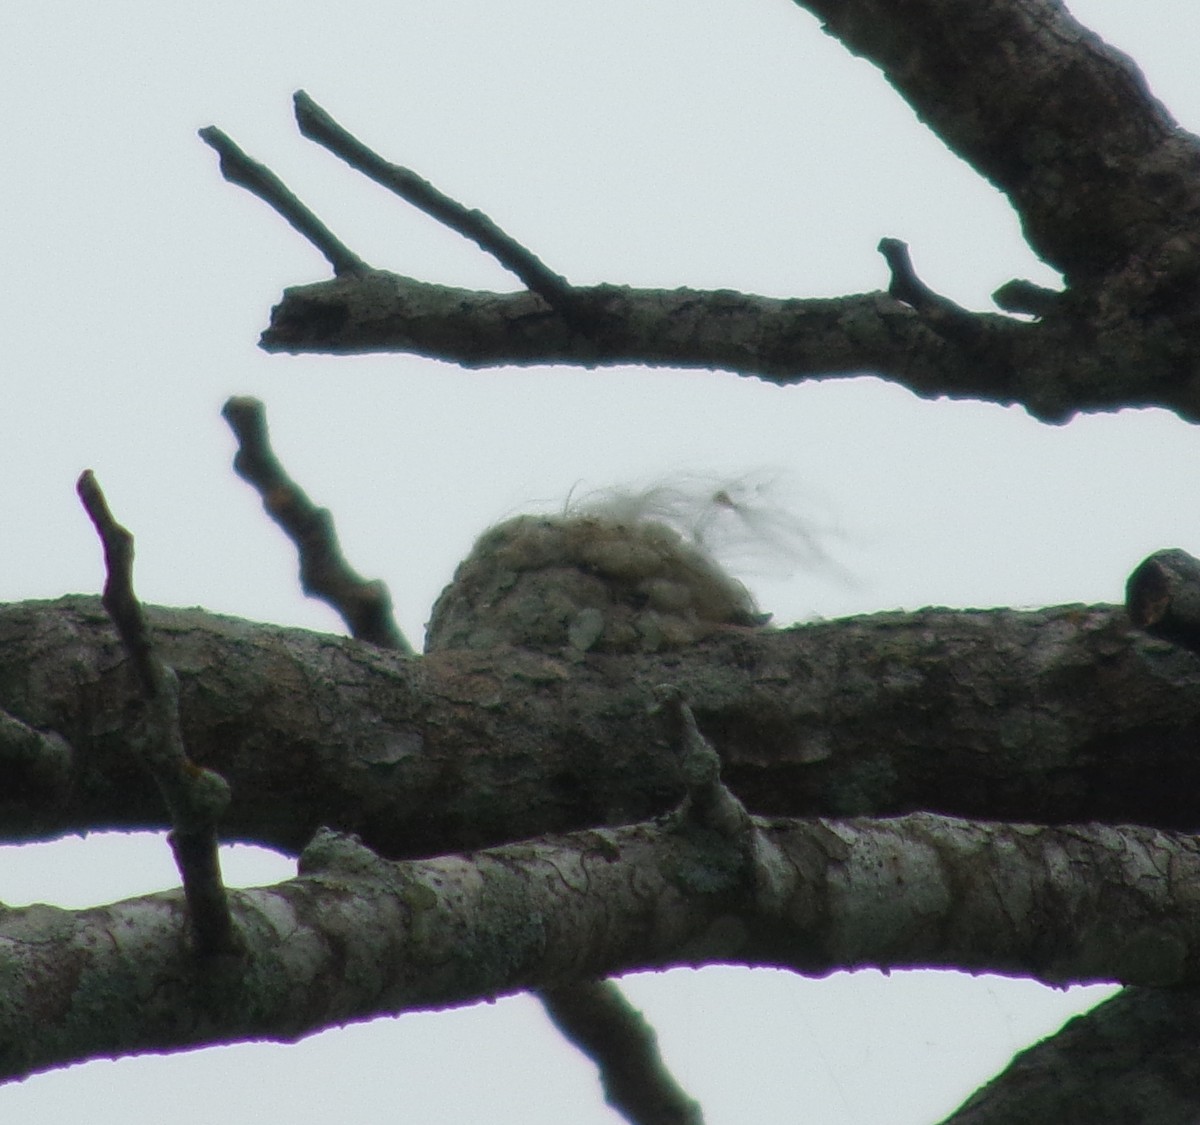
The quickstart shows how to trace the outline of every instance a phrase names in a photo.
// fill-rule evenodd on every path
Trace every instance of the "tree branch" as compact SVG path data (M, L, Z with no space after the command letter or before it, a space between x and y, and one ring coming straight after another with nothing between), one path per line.
M1200 560L1179 549L1170 549L1157 552L1141 563L1130 576L1126 589L1126 605L1132 623L1152 635L1182 646L1192 652L1200 652Z
M248 397L230 397L221 411L240 444L234 460L235 471L256 489L270 518L281 527L296 547L299 557L301 587L306 595L325 601L341 615L352 637L385 648L411 654L412 650L395 622L389 593L383 581L362 579L347 562L339 546L331 514L327 509L317 508L302 489L288 475L271 448L263 403Z
M580 322L582 314L573 289L565 278L551 270L535 255L505 232L481 211L468 209L407 168L386 161L347 131L302 90L294 95L295 116L302 135L323 146L354 168L451 229L474 242L517 276L528 289L539 296L569 322Z
M1055 1035L1019 1054L1003 1072L977 1092L942 1125L1009 1125L1013 1122L1105 1122L1136 1121L1145 1125L1179 1125L1200 1119L1200 988L1128 989L1069 1023Z
M702 1109L675 1081L661 1058L654 1030L611 981L577 981L569 985L540 989L538 996L548 1014L562 1035L598 1066L607 1104L631 1121L651 1125L703 1125Z
M199 137L219 154L221 172L226 180L244 188L264 201L326 257L337 276L355 275L367 272L372 268L341 242L283 183L268 167L253 160L218 128L210 126L199 131Z
M39 730L5 713L0 712L0 775L4 776L12 800L19 801L30 809L60 806L69 798L72 775L77 768L72 747L56 732Z
M983 322L979 316L934 291L919 278L913 266L907 244L896 238L883 238L877 247L886 260L892 275L889 295L913 307L932 330L950 342L970 348L975 346L983 329Z
M873 372L926 396L964 397L1024 406L1042 421L1062 422L1079 412L1158 404L1200 422L1200 140L1181 131L1150 94L1136 68L1048 0L981 4L967 11L951 0L812 0L807 4L850 49L872 58L943 139L1010 195L1036 250L1065 273L1070 287L1061 295L1016 279L996 291L1000 306L1038 315L1037 324L966 311L919 282L899 239L882 241L893 275L890 298L868 293L831 300L774 301L731 292L637 291L609 286L572 287L478 212L468 211L410 171L382 160L300 92L295 99L301 129L357 168L493 253L531 288L510 295L454 290L368 269L310 216L272 174L250 161L214 128L202 135L222 151L227 175L264 197L327 254L339 276L332 282L287 290L260 344L269 351L346 353L408 351L473 367L531 363L642 364L726 369L783 383Z
M473 368L567 363L586 366L630 364L725 370L783 385L871 373L904 386L923 398L966 398L1022 406L1042 421L1062 423L1078 412L1158 405L1200 422L1200 379L1193 377L1200 353L1200 323L1173 306L1170 317L1131 317L1123 304L1092 314L1069 302L1057 302L1051 317L1032 323L994 314L967 313L953 320L879 292L827 299L776 299L728 291L640 290L606 285L577 289L579 300L597 315L590 335L573 332L530 293L505 294L452 288L378 272L287 289L259 343L266 351L299 354L413 353Z
M1061 823L1100 820L1192 829L1200 768L1194 748L1200 717L1200 658L1130 628L1123 609L1070 606L1043 611L926 611L818 623L781 631L727 628L665 662L652 655L591 654L583 661L518 650L442 652L415 660L338 639L224 619L193 610L148 611L163 657L180 676L182 730L193 760L226 776L235 795L221 826L226 835L295 853L321 824L355 832L387 856L428 854L657 814L679 799L684 785L649 686L668 679L697 703L697 718L722 757L724 781L752 812L786 815L892 815L924 808L974 818ZM0 791L0 838L16 841L89 829L163 826L160 798L126 756L122 716L139 691L126 663L113 659L108 621L96 600L76 598L0 607L0 709L29 729L58 734L73 751L68 799L31 791Z
M220 774L195 766L187 756L180 722L178 680L159 656L132 584L133 538L114 518L91 470L79 477L78 494L101 539L105 553L106 578L102 602L119 635L133 667L144 706L137 729L128 739L138 750L140 761L153 777L167 807L172 827L169 840L183 883L194 950L201 958L237 954L239 946L220 873L217 826L230 801L229 787Z
M1135 63L1079 23L1058 0L963 5L959 0L797 0L854 54L868 57L941 140L1007 195L1022 218L1025 235L1036 252L1066 275L1073 286L1162 247L1168 231L1186 230L1193 256L1200 199L1196 181L1200 152L1196 138L1184 133L1152 94Z
M39 905L0 913L0 1074L12 1078L67 1061L254 1038L291 1040L332 1024L461 1003L532 987L668 965L722 963L784 967L813 975L844 967L946 967L1029 975L1054 984L1111 980L1162 985L1200 983L1200 900L1185 890L1200 881L1200 844L1141 828L1063 828L972 824L922 815L891 821L758 821L761 849L779 858L769 878L746 878L736 845L651 822L394 865L349 838L322 832L302 856L300 877L274 886L231 893L234 912L249 947L245 972L217 987L194 971L175 936L181 904L178 894L153 895L98 909L71 912ZM46 996L83 994L91 1002L47 1007Z

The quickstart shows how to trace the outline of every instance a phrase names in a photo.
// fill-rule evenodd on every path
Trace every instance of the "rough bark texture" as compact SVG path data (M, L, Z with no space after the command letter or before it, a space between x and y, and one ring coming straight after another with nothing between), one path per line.
M1086 1015L1075 1018L1056 1035L1019 1054L1004 1074L975 1093L944 1125L1008 1125L1014 1121L1072 1125L1094 1125L1099 1122L1135 1122L1139 1125L1181 1125L1200 1119L1200 1000L1200 991L1195 988L1152 990L1134 988L1124 991Z
M1129 267L1157 249L1169 230L1192 238L1200 206L1200 148L1151 94L1135 63L1074 20L1061 2L1041 0L972 4L956 0L797 0L852 52L870 59L923 120L952 149L1012 200L1032 249L1062 272L1071 286Z
M1037 976L1056 983L1117 980L1152 985L1200 984L1200 897L1179 890L1200 883L1200 848L1195 839L1136 829L976 825L922 814L899 820L749 822L745 837L730 838L678 815L665 821L542 839L474 854L392 863L350 838L322 832L302 855L298 879L229 895L244 955L198 959L187 944L182 894L157 894L98 909L71 911L38 905L0 913L0 1080L84 1058L260 1038L287 1040L345 1021L462 1003L513 991L662 966L737 963L823 974L837 968L943 966Z
M182 735L193 757L232 782L229 835L295 851L320 824L354 831L384 855L430 855L574 827L579 837L392 868L353 842L328 837L307 852L301 880L232 897L245 958L198 962L188 948L181 897L165 894L100 910L73 912L37 907L0 914L0 949L10 987L0 1004L0 1057L9 1076L83 1057L264 1036L288 1039L333 1023L656 965L726 961L822 973L838 967L939 965L1031 975L1053 982L1111 980L1174 985L1198 981L1195 841L1142 828L1043 828L949 822L922 815L897 821L762 821L753 848L648 825L596 830L674 808L685 788L655 687L667 680L687 694L723 759L723 773L750 807L791 817L933 809L991 819L1148 821L1189 826L1200 661L1188 651L1131 630L1121 609L1070 607L1028 613L923 611L774 631L730 626L690 649L662 654L544 653L516 650L449 652L413 659L346 640L213 617L196 610L151 612L153 632L180 678ZM128 757L128 712L137 691L106 616L94 598L8 606L0 614L0 751L13 783L0 806L0 832L12 840L101 826L163 826L160 798ZM451 947L464 953L435 983L410 971ZM84 1009L52 997L89 995ZM352 986L331 995L327 976Z
M947 145L1010 197L1033 249L1064 274L1066 290L1030 301L1005 298L1004 308L1038 312L1037 321L965 311L951 318L885 293L784 301L726 291L640 291L610 285L574 291L573 302L591 328L582 332L531 292L507 294L455 290L377 271L287 290L261 341L267 350L297 352L406 351L475 367L564 362L589 365L627 363L723 369L785 383L872 371L926 396L968 397L1024 406L1043 421L1063 421L1078 412L1157 404L1200 421L1200 141L1177 126L1129 59L1080 26L1056 0L999 0L977 5L955 0L803 2L849 49L870 59Z
M1200 724L1200 657L1132 630L1120 608L1075 606L1029 612L936 610L871 616L777 631L730 628L687 650L662 655L548 654L513 650L439 653L413 660L346 639L236 621L193 610L155 610L150 617L166 658L181 678L183 734L193 760L222 774L234 789L225 834L294 852L322 825L352 832L389 857L423 855L652 816L677 802L683 789L666 725L656 712L655 687L667 681L682 689L723 760L723 777L753 812L792 816L895 815L920 809L973 818L1062 823L1096 820L1192 830L1200 771L1194 748ZM0 753L19 782L0 793L0 835L11 841L92 829L165 827L161 798L129 759L127 714L136 690L109 623L96 599L71 598L0 608Z
M1197 855L1193 836L1200 786L1200 659L1194 654L1193 567L1170 555L1140 574L1129 604L1158 640L1132 630L1124 611L1106 607L874 616L777 632L727 626L680 652L640 654L492 648L408 659L360 644L173 610L151 615L164 658L181 677L181 722L189 754L232 784L227 835L298 852L322 825L362 839L319 834L296 881L232 896L244 955L199 961L186 946L180 895L160 895L94 911L0 910L0 1070L11 1076L85 1057L253 1037L292 1038L334 1023L642 967L723 960L817 972L848 966L941 965L1029 974L1051 981L1113 979L1175 988L1131 991L1027 1055L962 1109L955 1122L1200 1119L1196 1095ZM724 291L640 291L614 286L504 294L449 289L344 262L337 280L286 291L261 345L296 352L406 351L467 365L636 363L722 369L784 383L870 371L926 394L1018 403L1049 422L1083 411L1156 404L1200 421L1200 141L1176 126L1129 61L1077 24L1058 0L810 0L804 3L848 49L870 59L934 132L1014 203L1032 248L1065 277L1061 294L1013 282L996 299L1013 316L965 311L921 285L894 239L881 244L894 275L890 292L783 301ZM127 754L135 694L127 664L97 602L71 598L0 611L0 839L27 840L94 828L164 826L159 797ZM775 817L737 841L690 824L674 739L656 708L664 682L681 691L723 759L723 779L752 812Z

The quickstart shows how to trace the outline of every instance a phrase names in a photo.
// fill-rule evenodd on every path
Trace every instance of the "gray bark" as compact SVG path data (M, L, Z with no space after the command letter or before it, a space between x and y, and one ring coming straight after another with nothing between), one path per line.
M190 755L232 783L227 835L298 852L320 826L357 833L372 852L343 837L319 836L297 881L232 896L244 957L200 961L187 950L180 895L160 895L94 911L0 910L0 1060L7 1075L87 1057L260 1036L288 1039L336 1022L642 967L722 960L816 972L857 965L941 965L1029 974L1050 981L1113 979L1179 989L1130 992L1018 1063L965 1107L956 1121L1194 1120L1196 937L1194 839L1195 811L1200 662L1188 649L1133 632L1120 609L1066 606L1048 611L888 615L778 631L726 628L683 652L657 655L441 652L414 661L349 642L171 610L151 618L164 658L180 675L182 732ZM639 291L609 285L540 295L465 292L349 265L335 281L287 290L261 342L269 350L303 352L407 351L470 366L637 363L721 369L784 383L871 371L924 394L1018 403L1048 422L1083 411L1155 404L1200 421L1200 141L1176 126L1129 61L1079 26L1057 0L810 0L804 4L853 52L869 57L940 138L1013 201L1032 248L1065 277L1062 294L1014 281L996 296L1005 314L966 311L925 287L889 242L890 291L785 301L729 292ZM73 599L0 612L0 838L24 841L88 828L164 826L157 793L127 754L132 677L96 603ZM647 819L676 807L685 785L654 699L664 681L680 689L722 757L725 782L761 820L740 847ZM1118 1075L1137 1100L1111 1092Z
M323 831L301 855L299 877L270 887L229 893L242 954L202 959L189 949L182 892L164 893L78 912L41 905L0 912L0 1079L82 1059L254 1039L291 1040L328 1026L641 969L717 963L782 967L818 975L838 968L940 966L1035 976L1054 983L1118 980L1158 986L1200 984L1200 900L1185 888L1200 884L1200 850L1195 839L1134 828L981 825L920 814L896 820L758 820L735 838L689 822L687 816L423 860L386 862L352 838Z
M923 610L772 630L727 628L688 649L667 654L548 654L513 649L436 653L415 660L346 639L236 621L193 610L154 610L149 616L164 657L180 678L183 737L193 761L225 776L234 791L223 834L296 853L320 825L355 833L388 857L425 855L603 824L626 823L662 812L680 798L683 786L653 691L663 681L680 687L722 759L724 780L754 813L790 816L896 815L921 809L976 819L1063 823L1094 820L1192 830L1200 772L1193 746L1200 715L1200 657L1131 629L1121 608L1072 606L1028 612ZM127 714L138 689L97 599L70 598L0 607L0 755L13 782L0 796L0 835L11 842L91 829L167 827L160 796L128 754Z
M544 363L664 365L721 369L783 383L872 372L926 397L949 396L1023 405L1040 419L1059 423L1079 412L1158 404L1194 421L1200 419L1200 300L1200 140L1176 125L1130 60L1081 27L1056 0L998 0L976 5L954 0L814 0L805 4L851 51L869 58L944 142L1010 198L1032 248L1065 276L1066 290L1055 295L1015 281L996 296L1005 310L1036 312L1037 320L969 311L940 300L916 301L902 287L835 298L780 300L728 291L638 290L609 285L572 291L573 307L587 316L566 317L531 292L506 294L449 289L378 270L287 290L261 340L266 350L303 353L410 352L473 367Z

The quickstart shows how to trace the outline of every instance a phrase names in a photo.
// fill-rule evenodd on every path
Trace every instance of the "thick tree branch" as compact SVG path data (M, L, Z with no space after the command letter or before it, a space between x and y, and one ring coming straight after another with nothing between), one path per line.
M1014 1121L1063 1124L1137 1121L1138 1125L1184 1125L1200 1118L1200 988L1171 989L1127 989L1090 1012L1069 1022L1059 1033L1019 1054L1001 1075L978 1090L943 1125L1010 1125Z
M627 364L727 370L781 384L873 373L927 397L968 398L1022 406L1041 420L1058 423L1081 411L1113 410L1135 405L1158 405L1200 421L1200 326L1173 309L1169 317L1130 317L1124 305L1093 315L1066 301L1053 306L1056 315L1031 324L996 314L966 313L948 320L941 307L921 308L881 292L826 299L776 299L728 291L643 290L604 285L577 290L580 301L595 312L597 329L586 336L572 331L535 296L456 289L377 271L287 289L259 343L268 352L345 354L404 351L473 368L569 363L587 366Z
M1200 725L1200 658L1129 628L1123 609L1065 607L1041 611L934 611L880 615L777 631L730 628L670 658L591 654L581 661L522 651L444 652L414 660L355 642L214 617L199 611L149 611L157 642L180 679L182 729L194 761L222 773L234 790L223 833L294 852L323 824L359 833L373 848L392 856L428 854L653 815L680 799L683 782L656 708L653 686L668 679L696 703L698 722L722 757L724 780L752 811L785 815L887 815L926 809L974 818L1060 823L1099 820L1193 829L1200 768L1194 748ZM0 838L17 841L89 829L164 826L160 799L126 754L121 716L138 691L97 600L76 598L0 608L0 710L44 739L28 775L69 781L0 791Z
M1197 422L1200 339L1200 139L1180 129L1153 95L1133 62L1075 21L1060 0L1012 0L974 4L950 0L798 0L853 52L870 58L941 139L1010 197L1033 249L1063 273L1069 286L1064 300L1019 282L999 289L997 299L1005 308L1026 308L1042 316L1049 335L1039 340L1036 384L1048 377L1046 402L1018 396L1039 419L1058 421L1075 410L1101 409L1110 392L1129 405L1161 405Z
M1132 257L1158 253L1168 232L1186 230L1192 256L1200 207L1198 140L1180 130L1164 107L1152 95L1135 63L1077 22L1059 0L975 3L944 0L797 0L852 52L870 59L943 141L1012 199L1033 249L1062 272L1072 285L1125 265Z
M1200 844L1146 829L985 826L921 815L894 821L758 821L760 874L728 861L739 845L650 823L400 864L383 861L350 838L321 833L301 858L301 877L269 888L232 892L233 909L250 954L243 973L222 981L196 972L179 942L180 897L162 894L77 913L38 905L0 915L0 1074L12 1078L70 1060L255 1038L291 1040L331 1024L459 1003L546 984L676 964L738 963L823 973L835 968L943 966L1032 976L1053 983L1113 980L1160 985L1200 983L1200 900L1183 889L1200 882ZM47 1005L45 997L81 995L90 1003Z

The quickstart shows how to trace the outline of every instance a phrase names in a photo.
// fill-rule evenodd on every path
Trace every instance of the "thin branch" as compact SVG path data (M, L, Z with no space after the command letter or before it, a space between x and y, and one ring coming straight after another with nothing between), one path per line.
M537 994L550 1018L560 1032L597 1066L607 1102L633 1125L703 1125L701 1108L673 1078L659 1052L656 1035L639 1011L633 1008L613 982L576 980L542 990ZM709 742L703 737L682 692L673 685L661 685L656 691L660 706L669 716L687 790L673 820L672 828L683 835L694 826L714 832L749 859L755 826L744 808L720 781L720 759Z
M745 807L721 781L721 760L715 749L699 730L692 710L683 692L674 684L664 684L655 689L660 705L672 719L673 734L681 764L682 774L688 793L680 809L681 819L715 831L725 838L749 841L753 831L753 822Z
M302 134L330 151L354 168L451 229L473 241L519 278L527 287L568 320L578 321L581 316L579 296L564 277L551 270L533 253L510 236L481 211L467 208L409 169L386 161L338 124L321 106L302 90L294 94L295 116Z
M195 952L202 957L238 952L239 945L220 871L216 826L229 804L230 790L224 779L211 770L199 768L189 760L184 747L179 711L178 682L172 670L158 657L132 583L133 538L130 532L116 522L90 469L80 476L76 490L100 537L105 553L106 577L102 601L133 664L146 707L137 736L132 738L166 802L173 827L169 839L183 883Z
M86 470L77 481L77 492L100 538L104 552L106 576L102 601L132 662L144 695L150 699L167 693L165 668L153 658L148 631L140 604L132 589L133 535L117 523L91 470Z
M226 403L221 412L240 443L234 462L235 471L259 492L265 510L295 544L299 558L301 587L306 595L325 601L340 614L353 638L409 654L413 651L394 620L390 595L383 581L364 579L351 568L341 551L330 512L315 506L304 491L288 475L271 448L263 403L251 397L232 397Z
M977 315L934 291L919 278L912 264L908 244L896 238L882 238L877 247L885 259L892 274L889 295L909 305L919 313L931 329L959 344L970 344L978 340L982 334L980 319Z
M1065 295L1063 291L1055 290L1037 284L1027 279L1012 279L993 291L992 298L998 307L1007 312L1042 317L1049 315L1059 308Z
M337 276L370 272L371 267L343 244L283 183L272 171L262 164L253 160L220 129L211 126L199 130L199 137L219 154L221 175L229 182L245 188L268 204L327 258Z
M608 981L580 982L544 989L538 995L547 1013L559 1031L597 1066L607 1103L634 1125L703 1125L702 1108L679 1086L663 1062L654 1030L614 983Z

